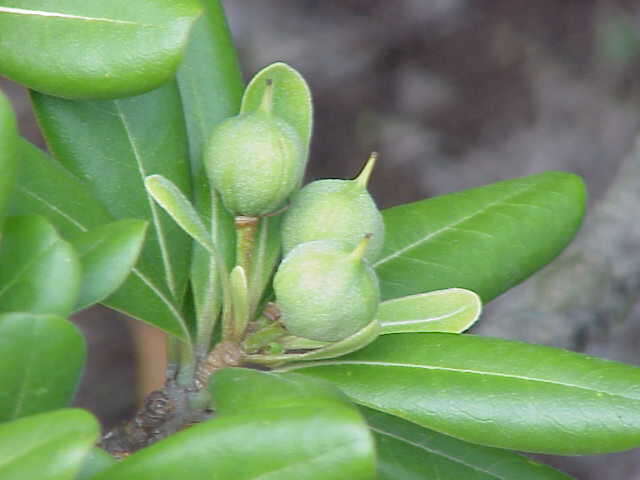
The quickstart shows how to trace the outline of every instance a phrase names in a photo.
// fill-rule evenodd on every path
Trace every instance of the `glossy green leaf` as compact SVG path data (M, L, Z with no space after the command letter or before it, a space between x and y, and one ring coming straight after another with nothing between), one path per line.
M516 450L557 454L591 454L618 451L640 446L640 368L554 348L490 338L441 333L383 335L366 348L345 357L309 365L300 365L281 368L324 378L333 382L358 403L401 417L426 427L473 443Z
M147 227L147 221L128 219L110 223L76 235L71 239L82 265L82 282L78 298L74 310L77 311L102 301L119 288L128 276L137 260L143 244Z
M362 410L376 438L378 454L378 479L383 480L422 480L432 478L443 480L568 480L572 477L523 456L503 450L470 444L436 432L422 428L410 422L366 408Z
M4 0L0 6L0 73L30 88L52 95L67 98L114 98L138 94L155 88L169 80L176 70L186 44L191 26L202 11L197 0L139 0L132 2L125 0L93 1L59 0Z
M460 333L471 327L479 317L482 307L481 301L477 294L468 290L453 288L451 289L441 290L389 300L380 304L377 314L377 318L381 325L381 334L417 332L439 332Z
M5 96L0 91L0 192L0 228L2 227L2 223L6 208L7 200L11 191L15 177L17 162L17 139L16 122L11 105Z
M73 238L77 235L113 221L106 209L93 195L88 184L77 178L52 159L26 141L20 141L20 161L22 166L11 204L10 212L16 214L37 213L47 218L65 238ZM176 336L185 335L184 325L180 313L168 295L159 290L142 271L135 267L121 289L126 291L129 297L135 296L138 301L130 301L126 304L127 308L112 298L104 303L114 308L122 310L134 317L141 319L150 319L150 323Z
M5 224L2 241L0 245L0 312L10 312L19 311L66 316L71 313L76 301L80 286L81 268L77 255L69 243L62 240L53 227L41 217L9 217Z
M169 180L160 175L153 175L145 178L145 187L154 200L165 210L184 231L208 250L212 251L214 247L208 232L197 212L187 197L180 191L178 187Z
M258 110L268 81L273 82L273 105L272 110L274 114L282 118L295 128L308 150L311 137L313 122L313 110L311 93L305 80L295 69L284 63L278 62L265 67L254 76L247 87L242 100L241 113L249 112Z
M231 36L220 1L216 0L203 0L204 14L194 26L183 62L178 71L177 77L186 119L192 170L194 202L204 220L214 244L227 263L227 269L233 268L235 255L233 218L224 208L216 193L210 191L208 178L202 162L203 149L214 126L223 119L237 114L244 86ZM215 261L205 249L195 243L191 272L193 290L198 318L204 320L199 327L206 330L214 324L221 306L221 295L217 277Z
M330 405L342 404L346 407L350 405L348 398L329 382L303 375L298 375L291 373L286 375L264 371L242 368L226 368L217 372L212 376L208 387L215 401L213 406L218 414L225 415L235 415L267 409L312 406L320 407Z
M0 315L0 376L2 380L2 387L0 391L0 422L16 419L25 416L65 407L69 405L80 378L86 354L83 337L74 325L66 319L52 315L40 315L28 313L9 313Z
M74 480L81 468L87 454L98 439L99 423L86 411L69 409L31 416L0 425L0 477L4 480Z
M191 258L191 240L153 200L144 188L144 179L149 175L160 174L169 179L189 197L190 186L187 139L178 91L173 81L160 88L141 96L111 101L69 101L32 93L37 115L51 151L73 174L82 179L115 219L135 218L149 221L150 226L145 244L136 268L139 278L146 285L126 284L107 300L107 304L175 334L186 338L186 327L179 311L185 292ZM154 309L146 304L150 291L171 309L180 328L167 329L167 321L156 320Z
M87 185L69 172L59 163L25 140L20 140L18 156L21 166L10 206L10 213L15 215L38 214L46 217L65 238L109 222L113 220L102 204L94 197Z
M74 480L89 480L98 474L108 469L117 463L116 459L102 449L95 447L90 450L83 463L80 471Z
M289 379L276 375L239 369L216 372L215 404L220 406L219 414L213 419L190 428L136 453L95 478L109 480L175 478L199 480L206 478L244 480L345 480L368 480L374 477L374 446L369 430L358 411L330 384L296 377ZM259 402L261 391L265 402ZM238 399L239 405L234 404L234 399Z
M547 172L541 174L502 182L387 209L383 213L386 231L382 257L374 264L380 279L382 298L387 299L453 287L465 288L477 292L485 303L523 280L557 256L573 237L580 224L584 213L585 191L583 181L575 175L561 172Z

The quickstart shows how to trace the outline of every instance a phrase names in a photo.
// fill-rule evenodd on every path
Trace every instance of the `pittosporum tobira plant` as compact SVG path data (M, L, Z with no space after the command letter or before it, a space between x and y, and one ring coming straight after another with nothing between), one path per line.
M8 102L0 97L0 216L6 216L0 249L0 478L7 479L144 479L148 478L293 479L507 479L560 479L568 476L508 450L574 455L616 451L640 446L640 369L553 348L461 334L477 320L482 306L551 261L575 235L584 213L585 193L581 179L569 173L549 172L380 210L366 189L376 158L374 154L354 180L326 179L302 186L312 132L312 98L302 75L282 62L267 66L244 89L221 7L216 0L65 1L30 1L0 4L0 72L28 87L51 157L19 138ZM169 359L165 388L151 393L133 420L103 435L89 412L66 408L77 385L84 359L84 343L68 315L100 302L167 332Z

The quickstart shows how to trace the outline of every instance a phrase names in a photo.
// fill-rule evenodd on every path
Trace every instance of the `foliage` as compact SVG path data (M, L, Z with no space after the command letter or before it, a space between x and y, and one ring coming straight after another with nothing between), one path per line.
M369 238L346 242L323 214L292 229L304 229L327 223L328 238L306 238L290 251L338 251L356 266L345 271L344 262L315 262L328 292L340 268L339 292L313 304L314 319L351 321L355 292L366 292L367 313L337 337L295 336L285 326L303 321L317 292L297 293L288 298L295 321L279 310L271 283L282 259L280 229L291 189L300 189L299 172L279 186L283 172L268 169L304 169L309 150L313 118L311 95L303 76L283 62L266 67L244 88L221 6L216 0L78 2L63 0L51 12L49 2L36 0L0 5L0 72L28 87L51 157L19 138L8 102L0 96L0 216L3 229L0 246L0 357L3 385L0 395L0 470L4 478L98 479L193 478L281 479L382 478L496 478L557 479L569 477L508 450L574 455L623 450L640 445L639 368L551 348L461 334L479 318L481 306L536 272L561 252L579 228L586 204L582 179L565 172L546 172L383 210L384 245L370 266L364 252ZM103 436L99 446L124 459L118 463L94 445L99 439L97 424L89 413L67 408L82 370L86 346L68 315L100 302L168 333L170 357L165 388L152 394L133 421ZM236 175L237 163L225 164L225 179L212 178L220 151L245 159L248 142L268 142L254 176ZM219 196L241 193L259 202L270 188L260 216L232 216ZM215 129L222 121L239 114L241 119L261 117L251 137ZM330 204L337 212L345 202L365 197L367 173L353 182L360 190ZM206 142L214 130L221 145L209 150ZM357 291L363 270L373 280ZM301 284L309 271L298 265Z

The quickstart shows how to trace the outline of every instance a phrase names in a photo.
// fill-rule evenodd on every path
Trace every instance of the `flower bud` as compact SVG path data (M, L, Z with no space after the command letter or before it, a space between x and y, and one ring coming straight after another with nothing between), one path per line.
M380 300L378 281L375 272L362 258L369 240L366 236L354 250L342 242L327 240L308 242L295 247L284 259L275 275L273 284L277 303L281 313L281 321L292 335L318 341L333 342L347 338L361 329L373 320Z
M384 225L382 217L366 187L377 156L373 154L358 177L352 180L329 179L312 182L292 196L290 206L285 215L282 226L282 240L283 250L285 255L298 245L315 240L334 240L343 241L353 249L366 234L372 236L365 254L366 260L372 263L380 256L384 240Z
M217 125L211 135L205 154L205 164L211 184L220 194L225 207L235 216L258 216L270 213L280 208L291 194L299 185L304 173L305 153L303 143L295 129L287 122L271 113L271 101L272 89L269 85L265 92L265 97L260 109L233 117Z

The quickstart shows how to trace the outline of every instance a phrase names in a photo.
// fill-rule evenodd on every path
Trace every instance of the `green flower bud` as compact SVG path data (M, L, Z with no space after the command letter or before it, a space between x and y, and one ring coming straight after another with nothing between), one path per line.
M298 245L315 240L334 240L343 241L353 248L358 244L364 235L372 235L365 256L366 260L372 263L381 255L384 239L384 225L382 216L366 188L369 177L375 163L376 155L373 154L358 177L352 180L329 179L312 182L292 196L290 206L285 215L282 226L282 240L283 250L285 255Z
M260 110L242 114L231 118L217 125L211 135L205 154L205 164L211 184L220 194L225 207L236 216L258 216L270 213L281 207L300 183L304 173L305 153L303 143L295 129L284 120L270 113L272 89L267 87Z
M280 265L275 275L273 284L277 303L281 313L281 321L292 335L318 341L333 342L347 338L361 329L372 321L377 311L380 298L378 282L376 275L370 266L362 258L370 238L365 237L354 250L342 242L327 240L310 242L299 245L288 254Z

